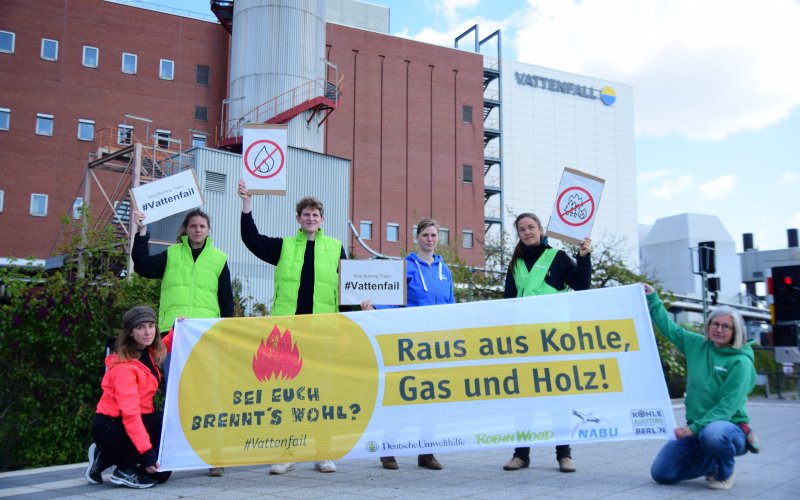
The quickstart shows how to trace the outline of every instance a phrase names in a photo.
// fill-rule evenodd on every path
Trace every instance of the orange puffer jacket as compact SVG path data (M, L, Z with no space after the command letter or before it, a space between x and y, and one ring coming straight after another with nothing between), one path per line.
M154 361L158 378L139 360L120 361L115 352L105 358L107 370L101 382L103 393L96 409L97 413L117 418L121 416L126 432L141 455L152 449L150 438L142 421L141 414L154 413L153 398L158 388L161 378L161 372ZM172 331L163 340L168 350L172 348ZM148 353L152 358L152 349L148 347Z

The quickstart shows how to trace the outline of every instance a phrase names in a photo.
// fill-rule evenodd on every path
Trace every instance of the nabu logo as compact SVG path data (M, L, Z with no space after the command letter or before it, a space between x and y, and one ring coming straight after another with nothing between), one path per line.
M595 416L593 412L585 414L574 409L571 414L579 420L573 429L572 434L572 438L585 439L601 439L614 438L619 435L619 429L612 424L609 420L603 417Z

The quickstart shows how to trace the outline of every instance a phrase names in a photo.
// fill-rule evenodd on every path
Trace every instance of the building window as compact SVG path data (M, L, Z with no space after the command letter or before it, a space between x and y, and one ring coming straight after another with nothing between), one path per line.
M166 149L169 148L171 135L171 131L167 130L157 129L156 134L158 141L158 147Z
M166 80L174 80L174 61L170 60L161 59L160 62L159 78Z
M49 114L37 113L36 128L36 135L53 136L53 130L54 116Z
M8 108L0 108L0 130L7 131L10 129L10 116L11 110Z
M93 141L94 137L94 133L95 121L86 119L79 119L78 126L78 131L77 136L79 140L86 141Z
M195 106L194 119L198 121L208 121L208 108L204 106Z
M469 230L463 230L462 232L463 244L463 248L473 248L473 232Z
M132 145L132 138L134 127L130 125L120 124L118 127L118 138L117 143L120 145Z
M473 169L471 165L463 165L463 173L462 175L464 184L465 183L472 183L473 181Z
M464 123L472 123L472 106L464 105L462 115L462 119Z
M0 52L7 53L14 53L15 47L15 33L7 31L0 30Z
M372 222L363 220L360 223L359 234L361 239L368 240L372 240Z
M72 217L77 220L81 218L82 209L84 204L84 201L82 197L75 198L72 208Z
M192 137L192 146L195 147L203 147L206 145L206 141L207 139L205 135L201 134L193 134Z
M417 244L417 233L418 225L416 224L412 226L412 237L413 243Z
M41 53L40 55L43 60L53 61L57 61L58 57L58 41L50 39L43 38L41 45Z
M2 213L4 209L4 190L0 190L0 213Z
M122 73L131 74L137 74L137 68L138 56L135 54L122 52L122 56L121 69Z
M95 47L89 46L83 46L83 54L82 65L86 67L93 68L97 68L99 64L99 49Z
M203 65L196 65L196 85L207 86L209 85L209 66Z
M439 245L445 245L443 246L449 245L449 229L447 228L439 228L439 242L438 240Z
M31 193L30 210L30 215L35 216L43 217L47 215L48 201L48 195L44 194Z
M387 232L386 237L388 242L397 242L399 239L399 225L395 223L387 223Z

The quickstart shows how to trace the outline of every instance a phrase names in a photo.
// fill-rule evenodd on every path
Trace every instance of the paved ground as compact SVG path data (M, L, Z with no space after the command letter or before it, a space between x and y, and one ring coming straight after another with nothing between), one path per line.
M535 448L532 453L532 468L511 472L502 471L502 464L511 457L511 450L437 455L445 467L441 472L417 468L414 457L399 457L400 471L383 470L377 460L339 461L337 473L323 474L313 471L313 464L300 464L296 470L283 476L268 476L266 466L227 468L224 478L211 478L199 471L176 472L167 483L145 490L134 490L113 485L107 480L103 485L88 485L83 478L85 463L0 474L0 497L20 499L75 498L125 498L144 496L150 498L233 499L256 498L405 498L412 497L463 498L500 498L507 500L541 495L559 498L658 499L727 497L773 499L800 498L800 401L754 398L749 406L753 426L759 436L763 451L756 455L748 454L738 459L736 483L730 492L709 491L703 478L671 486L658 485L649 478L650 463L664 441L644 441L580 445L573 448L573 456L579 470L574 474L565 474L558 471L553 448ZM683 406L675 404L676 420L683 421Z

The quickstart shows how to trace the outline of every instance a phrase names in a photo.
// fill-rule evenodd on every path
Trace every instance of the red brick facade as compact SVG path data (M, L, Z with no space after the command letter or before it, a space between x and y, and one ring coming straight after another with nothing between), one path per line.
M367 243L376 251L392 256L413 248L412 226L422 218L434 216L443 227L449 228L451 243L458 243L459 255L471 264L482 264L483 208L483 188L482 59L479 55L333 24L327 24L327 58L338 67L344 77L342 103L327 121L326 154L351 159L351 215L356 228L362 220L372 221L373 235ZM398 242L387 242L386 230L389 223L399 224L400 237ZM461 239L463 230L473 231L473 249L464 249ZM472 183L462 182L463 165L471 165L474 174ZM472 106L473 123L462 122L463 105ZM368 256L352 238L349 245L358 257Z
M92 142L77 140L78 119L95 120L95 132L122 124L126 113L152 119L150 134L159 129L168 130L186 146L191 145L191 129L214 133L222 100L226 97L229 36L221 27L212 23L95 0L4 0L0 6L0 30L16 33L14 54L0 53L0 108L10 109L10 130L0 132L0 190L4 191L4 206L0 218L0 256L9 256L45 258L51 254L61 227L60 216L69 212L76 197L83 196L81 185L89 153L95 149ZM47 217L29 215L31 193L48 194ZM53 136L35 134L37 112L54 116ZM58 41L58 61L43 60L40 56L42 37ZM99 48L98 68L82 66L83 45ZM126 74L121 71L122 52L138 55L136 74ZM174 60L174 80L159 79L160 59ZM196 64L210 67L208 86L195 85ZM145 140L145 123L128 120L138 140ZM208 121L194 121L195 105L208 107Z
M98 145L77 139L78 119L94 120L95 133L122 124L126 113L153 119L148 132L166 129L187 148L193 139L190 129L208 132L211 146L223 99L227 96L229 34L217 24L96 0L4 0L1 7L0 30L15 33L14 54L0 53L0 108L10 109L10 130L0 132L0 188L4 193L4 206L0 218L0 256L46 257L53 253L63 214L69 213L75 198L83 195L81 184L89 155ZM337 25L327 25L327 58L339 67L344 77L342 104L326 121L326 153L352 160L350 216L357 228L363 219L373 223L372 249L394 256L413 247L411 228L421 218L433 216L449 231L451 243L458 242L459 254L470 264L482 263L483 210L482 147L482 57L473 54ZM30 216L31 193L48 194L47 217ZM55 116L52 137L35 134L37 112ZM58 41L58 61L43 60L40 56L42 37ZM98 68L83 67L82 54L85 45L99 48ZM136 75L121 72L122 52L138 55ZM159 60L174 60L174 80L159 79ZM209 85L196 85L196 65L209 66ZM399 225L399 242L387 242L386 231L388 223ZM145 141L145 123L128 120L138 140ZM472 231L474 244L472 249L462 249L462 233ZM208 107L208 121L195 120L195 106ZM359 257L368 255L351 237L347 247ZM473 182L462 181L463 165L472 165ZM472 107L473 123L462 122L464 105Z

